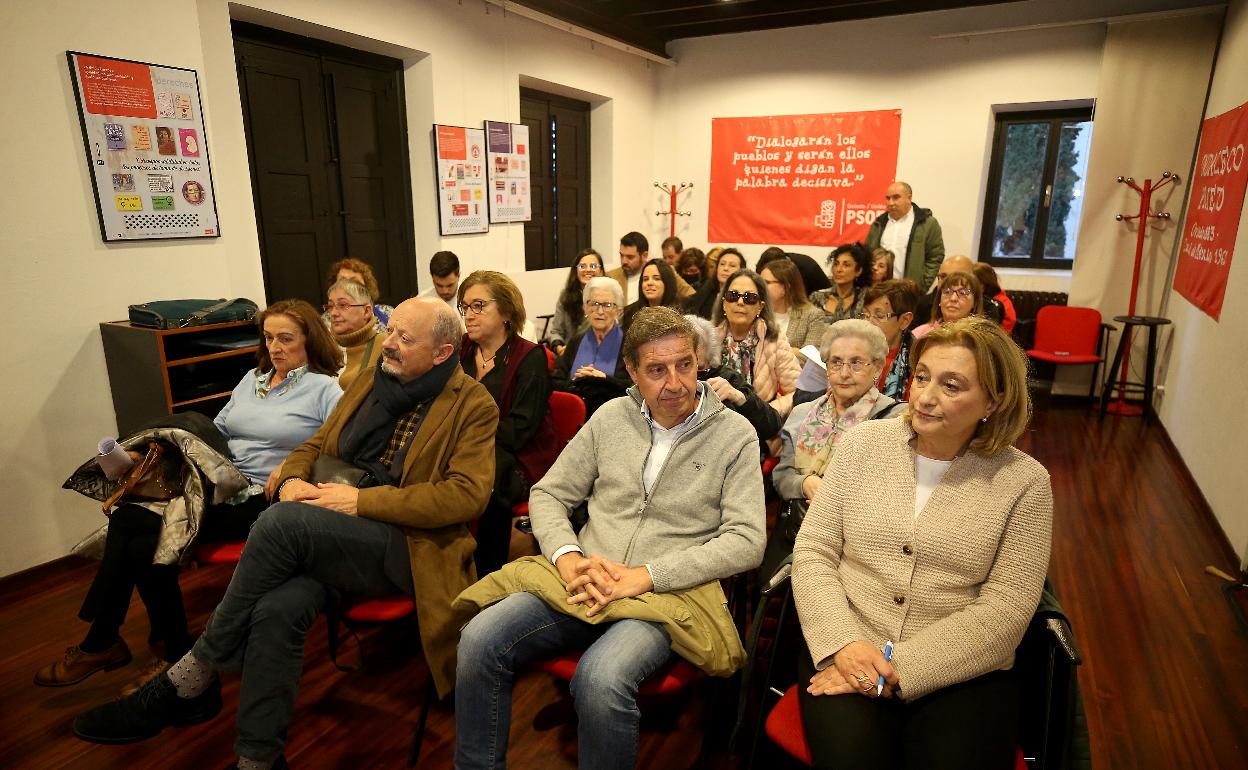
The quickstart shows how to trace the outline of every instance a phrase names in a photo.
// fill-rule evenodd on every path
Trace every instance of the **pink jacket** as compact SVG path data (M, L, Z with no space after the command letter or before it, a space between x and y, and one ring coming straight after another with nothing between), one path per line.
M800 367L786 338L766 339L765 323L761 319L757 321L755 331L761 341L757 350L752 375L752 383L757 394L763 401L770 402L784 417L791 408L791 395L800 372ZM729 333L726 320L718 329L725 339Z

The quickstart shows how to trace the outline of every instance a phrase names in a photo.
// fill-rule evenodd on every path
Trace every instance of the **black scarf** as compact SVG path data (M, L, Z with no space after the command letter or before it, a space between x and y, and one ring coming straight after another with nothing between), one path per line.
M385 357L378 358L373 388L344 428L339 438L339 456L357 467L369 470L377 480L401 477L401 469L387 469L380 461L399 419L420 406L432 401L440 394L459 365L459 355L453 351L451 356L422 376L406 384L381 370Z

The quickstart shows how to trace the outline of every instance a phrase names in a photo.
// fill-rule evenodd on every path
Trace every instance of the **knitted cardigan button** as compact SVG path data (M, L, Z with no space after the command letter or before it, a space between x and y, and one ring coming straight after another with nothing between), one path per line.
M904 544L901 550L906 556L912 555L913 551L911 544Z
M894 602L898 605L902 605L905 601L905 597L899 593L894 596Z

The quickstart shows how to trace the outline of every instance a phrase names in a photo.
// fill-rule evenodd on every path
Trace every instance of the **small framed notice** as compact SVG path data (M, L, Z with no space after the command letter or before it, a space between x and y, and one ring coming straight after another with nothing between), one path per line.
M441 235L449 235L488 232L489 220L485 195L486 184L485 159L485 132L480 129L434 124L435 167Z
M530 164L532 158L529 143L529 129L526 125L485 121L485 129L488 140L489 195L489 217L491 223L527 222L531 220L531 209Z
M78 108L88 167L95 194L102 238L107 242L116 241L219 237L220 233L197 75L194 70L69 51L67 57Z

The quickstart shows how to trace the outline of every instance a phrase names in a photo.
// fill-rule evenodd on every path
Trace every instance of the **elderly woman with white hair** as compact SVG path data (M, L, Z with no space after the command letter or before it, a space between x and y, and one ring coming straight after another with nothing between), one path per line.
M828 386L826 394L818 399L794 407L781 430L782 448L779 462L772 475L773 485L783 499L812 499L821 484L823 473L842 436L854 426L866 420L899 416L907 405L880 393L876 384L888 353L888 344L882 332L868 321L848 319L833 323L824 335L820 352L827 364Z
M723 404L747 418L756 431L761 443L778 435L782 422L779 413L770 405L761 399L753 388L737 370L718 365L721 356L722 340L718 329L708 320L696 315L685 315L696 331L696 353L699 372L698 379L706 382Z
M558 358L551 378L554 389L576 394L585 401L587 417L608 401L624 395L631 383L622 354L623 332L618 322L623 306L623 294L620 284L612 278L600 276L590 279L584 286L582 292L584 312L588 327L584 332L569 339L563 352Z

